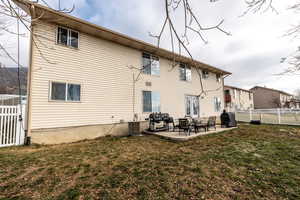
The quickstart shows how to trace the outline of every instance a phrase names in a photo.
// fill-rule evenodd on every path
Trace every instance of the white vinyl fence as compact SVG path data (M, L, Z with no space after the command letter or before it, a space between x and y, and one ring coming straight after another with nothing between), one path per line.
M236 112L236 117L237 121L244 122L249 122L252 120L259 120L263 123L269 124L273 124L294 125L300 125L300 109L259 109L257 110L237 111Z
M25 105L7 106L1 106L0 104L0 147L5 147L9 146L22 145L24 144L25 134L24 130L25 112Z
M27 98L27 96L14 95L6 94L0 94L0 106L8 105L7 106L13 105L17 105L21 103L22 104L26 104Z

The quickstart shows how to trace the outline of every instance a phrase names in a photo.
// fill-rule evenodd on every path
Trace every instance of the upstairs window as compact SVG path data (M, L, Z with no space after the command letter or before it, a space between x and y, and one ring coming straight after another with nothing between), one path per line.
M160 66L159 59L158 57L147 53L143 53L142 58L143 56L143 73L146 74L159 76L160 74Z
M143 91L143 112L160 112L160 93L158 92L147 91Z
M219 84L221 81L221 75L220 74L216 74L216 80Z
M180 64L179 73L180 71L180 80L185 81L189 81L189 83L192 79L192 76L191 67L187 66L189 65L184 64Z
M205 79L209 78L209 72L205 70L204 72L203 70L202 77Z
M76 48L78 48L79 37L79 33L70 29L65 28L61 27L58 27L57 34L57 44L61 44L66 46L70 46Z
M78 102L81 100L81 86L78 84L61 83L57 82L51 82L50 96L51 100L58 101Z

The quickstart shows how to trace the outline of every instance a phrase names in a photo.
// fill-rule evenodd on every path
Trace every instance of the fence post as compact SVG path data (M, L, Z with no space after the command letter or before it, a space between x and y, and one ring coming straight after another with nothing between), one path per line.
M21 103L21 107L20 105L22 111L21 111L20 115L21 113L21 117L22 121L20 123L20 131L21 129L20 136L20 145L24 145L25 139L25 129L24 131L25 123L25 115L26 117L25 113L26 105L22 104Z
M25 109L25 105L19 104L17 107L18 112L17 113L17 135L16 133L17 137L17 145L22 145L24 144L25 136L23 128L24 130L24 125Z
M278 119L278 123L281 124L281 109L279 107L277 110Z

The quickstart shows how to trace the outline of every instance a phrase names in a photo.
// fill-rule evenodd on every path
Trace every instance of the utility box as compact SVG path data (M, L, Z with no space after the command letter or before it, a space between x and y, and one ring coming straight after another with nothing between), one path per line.
M129 134L130 136L134 136L141 135L141 123L136 121L137 122L128 122L128 126Z

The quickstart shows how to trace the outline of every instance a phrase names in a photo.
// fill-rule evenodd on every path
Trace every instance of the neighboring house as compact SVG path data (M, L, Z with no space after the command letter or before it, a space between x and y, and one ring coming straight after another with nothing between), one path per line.
M223 78L230 73L180 55L176 55L176 61L179 65L173 66L174 53L115 32L35 3L23 0L13 0L34 19L39 18L32 22L32 32L34 36L39 38L37 44L43 55L31 41L28 100L28 134L31 138L33 143L53 143L70 142L85 139L90 139L106 135L128 135L128 122L135 120L144 122L151 112L159 112L168 113L175 118L187 116L198 117L219 116L224 107ZM208 92L200 97L200 75L202 76L203 86ZM139 71L133 68L144 69L139 77Z
M278 90L264 87L256 86L249 90L253 92L254 96L254 105L255 109L264 109L283 108L291 108L289 101L290 103L293 99L294 98L292 94L287 93L283 91Z
M291 100L286 103L287 107L289 108L296 109L300 109L300 99L298 98L294 98L296 97L292 98Z
M231 86L224 86L225 108L228 112L233 112L239 110L245 110L254 109L253 94L251 91L235 87Z

